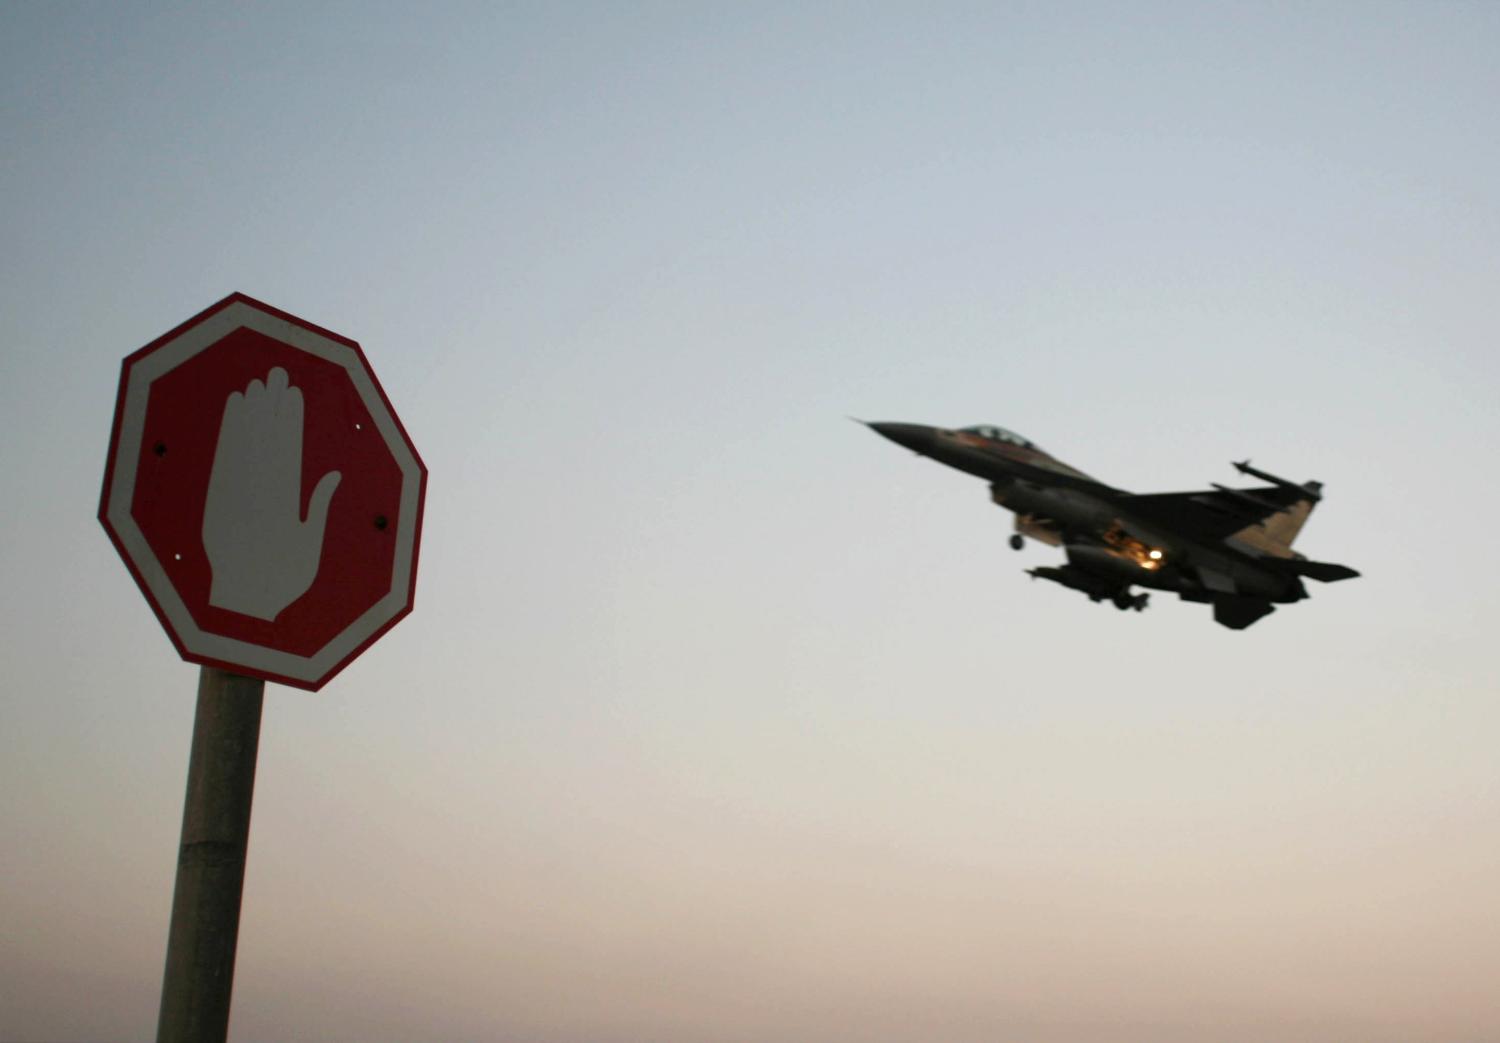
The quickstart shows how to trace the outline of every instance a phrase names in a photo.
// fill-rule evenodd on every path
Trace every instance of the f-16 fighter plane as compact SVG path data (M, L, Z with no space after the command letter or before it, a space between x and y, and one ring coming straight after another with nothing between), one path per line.
M1295 483L1251 466L1248 460L1232 465L1241 473L1270 484L1251 488L1230 488L1216 483L1201 492L1132 494L1100 482L1051 456L1028 439L999 427L984 425L953 430L909 423L867 422L869 427L900 446L990 482L992 501L1016 514L1011 546L1020 551L1026 537L1066 550L1067 565L1031 568L1028 574L1080 591L1096 602L1108 600L1121 610L1144 610L1149 594L1131 592L1137 586L1177 593L1182 600L1212 604L1215 621L1232 629L1244 629L1273 611L1276 604L1306 599L1305 578L1327 583L1359 576L1346 566L1308 560L1291 546L1323 492L1320 482Z

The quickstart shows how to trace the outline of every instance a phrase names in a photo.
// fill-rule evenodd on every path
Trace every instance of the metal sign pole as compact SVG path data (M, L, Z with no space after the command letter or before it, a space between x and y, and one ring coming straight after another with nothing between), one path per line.
M225 1040L227 1033L265 681L210 667L201 668L158 1026L158 1043L194 1043Z

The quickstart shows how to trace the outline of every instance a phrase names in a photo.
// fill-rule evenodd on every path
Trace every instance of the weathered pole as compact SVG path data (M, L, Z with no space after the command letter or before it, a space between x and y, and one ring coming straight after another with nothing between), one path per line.
M158 1043L217 1043L226 1039L227 1033L265 681L203 666L200 676L158 1026Z

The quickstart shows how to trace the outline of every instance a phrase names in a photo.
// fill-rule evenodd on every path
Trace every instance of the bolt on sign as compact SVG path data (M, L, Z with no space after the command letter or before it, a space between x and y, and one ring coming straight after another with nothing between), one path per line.
M99 514L100 520L182 657L192 662L316 691L412 609L427 471L357 343L236 292L127 357L123 363Z

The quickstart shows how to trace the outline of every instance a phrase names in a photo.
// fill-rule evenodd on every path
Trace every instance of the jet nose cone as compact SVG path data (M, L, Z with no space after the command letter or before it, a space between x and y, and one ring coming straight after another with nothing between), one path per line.
M932 444L934 429L925 425L895 422L868 422L869 427L884 437L915 452L926 453Z

